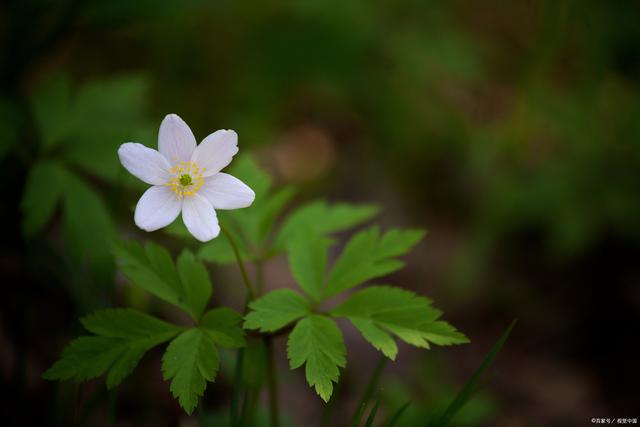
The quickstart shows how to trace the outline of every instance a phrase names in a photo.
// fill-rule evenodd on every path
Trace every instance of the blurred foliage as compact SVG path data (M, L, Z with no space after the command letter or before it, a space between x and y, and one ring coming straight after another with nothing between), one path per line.
M526 259L532 250L542 254L550 265L562 264L578 275L584 255L610 249L602 243L615 238L636 249L640 236L638 185L640 181L640 6L630 1L537 0L532 2L409 0L398 2L276 1L254 4L225 0L203 1L9 0L0 5L0 157L4 206L20 206L20 215L7 208L1 213L9 232L3 250L12 265L16 248L24 262L16 289L43 289L31 276L50 286L60 284L72 296L74 309L83 313L116 297L108 243L116 232L132 234L131 209L140 191L118 164L115 148L129 140L154 146L160 117L175 111L193 124L197 139L216 126L237 129L242 148L253 147L281 177L285 176L280 155L303 171L319 163L313 143L293 131L312 129L335 154L316 178L301 182L304 195L328 194L355 199L381 199L418 224L455 230L456 248L443 248L454 260L439 279L444 287L451 278L466 299L479 295L481 282L510 282L494 258L513 253ZM269 179L245 177L255 187L265 186L265 198L241 220L255 243L292 193L268 193ZM488 392L483 403L469 402L469 425L482 425L495 412L496 402ZM199 259L227 264L233 259L230 250L219 240L196 251ZM433 401L447 400L436 396L424 404L410 406L400 424L413 425ZM16 348L17 361L42 352L49 363L57 349L26 346ZM9 336L26 336L23 330L33 323L29 310L7 327ZM327 207L310 204L307 219L329 223ZM311 154L300 161L282 143L290 137ZM513 291L526 295L541 284L532 280ZM399 406L416 392L403 389L403 398L394 403ZM443 391L450 379L433 380ZM374 215L363 206L362 222ZM67 295L56 295L64 308ZM24 379L18 373L10 380L18 383ZM247 257L258 248L243 248ZM284 234L287 224L276 224ZM68 330L55 332L67 338Z

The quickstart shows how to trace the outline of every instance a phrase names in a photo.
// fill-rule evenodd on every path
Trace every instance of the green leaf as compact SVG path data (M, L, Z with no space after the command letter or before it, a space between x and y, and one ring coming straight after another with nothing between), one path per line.
M373 278L383 276L401 268L405 265L400 261L393 259L406 253L423 238L425 232L421 230L403 230L393 229L381 236L378 227L372 227L356 234L347 244L330 272L325 289L324 297L331 297Z
M279 289L268 293L262 297L250 302L249 307L252 311L245 316L244 329L258 329L262 332L272 332L282 328L297 319L306 315L310 312L310 308L308 300L298 293L289 289Z
M123 241L115 244L113 250L122 271L131 281L157 297L181 308L197 320L206 306L212 291L212 286L205 268L190 252L185 250L178 258L177 269L167 250L152 242L148 242L144 248L138 243L134 241Z
M62 193L63 207L63 219L65 242L71 255L75 260L89 263L97 270L108 275L112 267L112 258L109 252L109 242L113 237L115 228L108 210L100 196L82 178L66 170L63 181L64 189Z
M411 291L385 286L373 286L355 293L337 308L331 311L331 315L347 317L362 334L365 339L391 359L395 359L397 348L391 334L395 335L409 344L423 348L429 348L429 343L440 345L462 344L468 342L467 338L446 322L438 320L442 313L431 305L430 301L426 298L418 296Z
M289 336L287 347L287 351L291 369L295 369L305 364L305 372L307 381L316 391L325 402L329 400L333 391L333 382L337 383L339 376L339 367L346 367L346 351L341 331L331 319L318 315L310 315L298 322L294 329Z
M330 206L324 200L318 200L306 204L299 208L286 219L275 240L274 246L280 250L282 250L288 245L288 241L294 237L300 230L312 229L322 235L345 230L356 226L370 219L378 213L379 209L375 205L338 203Z
M164 380L172 379L170 389L174 397L178 399L181 407L190 415L197 405L198 399L203 395L207 381L211 382L215 379L219 366L219 356L213 340L209 334L203 329L195 328L183 332L170 343L162 359L162 368Z
M58 148L62 158L68 163L106 179L115 180L120 176L122 170L115 152L123 141L137 139L150 145L156 130L145 118L147 84L145 80L138 76L125 75L105 80L94 80L80 86L73 92L70 81L66 76L57 76L47 81L34 92L31 102L43 147L47 151Z
M32 236L41 230L51 218L60 199L64 185L64 180L65 172L63 168L59 163L52 161L39 161L30 168L22 199L23 223L22 223L24 235Z
M140 312L128 309L108 309L99 311L80 320L86 329L97 335L79 337L70 343L64 350L60 359L49 369L43 374L43 378L50 380L61 380L74 379L80 381L88 380L108 372L106 384L108 388L113 388L131 373L145 353L153 347L172 338L179 332L180 328Z
M45 148L52 148L63 143L70 133L68 112L71 107L71 86L70 81L67 76L58 75L49 79L37 88L31 100L31 104L37 125L40 131L40 141Z
M244 337L245 333L241 326L242 320L242 316L237 312L229 308L224 307L211 310L204 314L200 322L200 326L206 331L216 344L225 348L235 348L246 347L246 342Z
M182 287L182 292L184 304L188 307L195 318L200 318L204 309L208 303L212 292L212 285L210 281L208 272L202 263L197 261L192 253L185 249L178 258L176 264Z
M513 320L487 354L481 364L451 403L445 410L440 417L432 427L443 427L447 426L456 413L465 405L474 392L481 377L491 364L508 339L517 321Z
M325 273L327 264L327 250L331 241L309 229L306 230L301 230L295 237L290 240L288 250L288 261L293 275L298 285L311 297L316 301L320 300L325 277Z

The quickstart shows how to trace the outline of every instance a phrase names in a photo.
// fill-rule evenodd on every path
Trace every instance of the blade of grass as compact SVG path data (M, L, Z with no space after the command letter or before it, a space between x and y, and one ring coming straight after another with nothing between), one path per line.
M382 425L385 427L392 427L398 422L402 415L410 405L410 402L406 402L406 403L397 409L392 415L387 422Z
M355 412L349 425L349 427L359 427L364 411L369 403L378 383L382 373L386 364L387 358L383 356L380 360L374 371L362 397Z
M365 427L372 427L374 421L380 404L380 398L378 398L374 406L370 412L365 423Z
M230 427L237 427L239 420L239 414L238 407L240 396L243 372L244 352L242 348L238 350L236 357L236 363L234 377L234 383L232 389L230 408Z
M476 389L477 384L483 374L487 369L495 358L506 342L510 334L516 323L517 319L514 319L488 353L479 367L470 378L469 380L441 416L432 427L445 427L469 399Z

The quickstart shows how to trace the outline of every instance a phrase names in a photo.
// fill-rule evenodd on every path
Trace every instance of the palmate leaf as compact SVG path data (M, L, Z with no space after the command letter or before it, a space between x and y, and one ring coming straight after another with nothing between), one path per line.
M245 335L244 331L241 326L242 320L242 316L237 312L229 308L224 307L210 310L204 314L200 322L200 326L211 338L217 345L226 348L238 348L246 346Z
M177 306L189 313L196 320L200 318L212 292L212 287L206 269L203 264L195 259L192 253L186 250L179 256L175 265L168 251L162 247L152 242L147 243L144 248L138 243L134 241L123 241L114 243L114 252L123 273L133 282L159 298Z
M318 200L306 204L300 207L287 218L277 235L275 239L274 245L278 250L283 250L287 247L289 242L298 232L313 229L318 235L324 235L349 229L367 221L377 214L379 210L377 206L368 204L355 204L339 203L331 205L322 200Z
M245 316L244 328L249 329L257 329L261 332L272 332L282 328L300 318L310 313L310 305L307 299L295 291L288 289L279 289L268 293L262 297L252 301L249 305L251 312Z
M96 335L79 337L70 343L64 350L60 359L49 369L43 374L43 378L50 380L63 380L74 379L78 381L82 381L93 378L108 372L106 383L108 388L114 387L131 373L145 353L153 347L172 338L180 332L181 328L140 312L128 309L105 309L81 319L83 326Z
M306 378L309 385L314 387L319 396L327 403L333 392L333 383L338 381L340 368L346 367L346 351L342 334L333 320L321 315L309 315L298 322L289 336L287 347L287 352L291 369L296 369L304 364Z
M336 295L373 278L380 277L395 271L403 267L404 263L394 258L405 254L422 239L425 233L423 230L410 230L392 229L381 236L378 227L372 227L358 233L350 239L330 272L323 294L325 298L331 297Z
M170 389L173 395L188 414L192 413L197 404L199 397L203 395L207 381L211 382L215 379L219 366L219 356L213 338L204 330L197 327L183 332L170 343L162 359L162 366L163 376L165 380L171 379Z
M327 263L327 251L330 244L330 240L310 229L305 229L300 231L291 238L288 245L288 260L291 271L297 283L304 291L308 295L312 298L317 301L321 299L324 282Z
M443 345L461 344L468 342L467 338L446 322L438 320L442 313L432 306L429 300L406 290L385 286L372 286L356 293L330 313L335 316L348 318L361 333L365 339L391 359L395 359L398 351L392 334L409 344L423 348L429 348L430 344Z

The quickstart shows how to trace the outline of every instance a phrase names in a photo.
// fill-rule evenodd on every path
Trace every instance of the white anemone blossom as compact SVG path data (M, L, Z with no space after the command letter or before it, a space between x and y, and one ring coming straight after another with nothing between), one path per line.
M245 184L235 177L220 171L227 166L238 151L237 142L237 134L232 130L219 130L209 135L198 146L192 132L186 123L176 114L168 114L160 125L157 151L138 143L125 143L120 146L118 153L122 165L132 174L146 183L152 185L141 197L136 207L134 218L137 226L146 231L155 231L172 223L181 212L184 224L192 235L199 240L205 242L217 237L220 230L215 209L232 209L248 207L254 201L255 193Z

